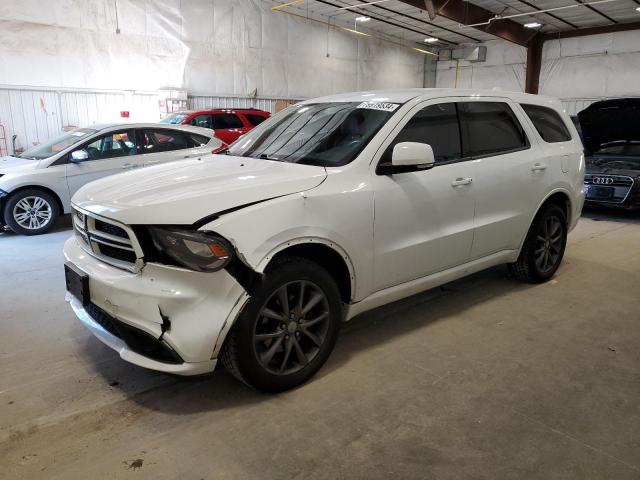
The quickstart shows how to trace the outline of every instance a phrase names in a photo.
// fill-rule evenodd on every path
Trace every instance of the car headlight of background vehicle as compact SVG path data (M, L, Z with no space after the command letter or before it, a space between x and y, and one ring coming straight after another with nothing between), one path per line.
M199 272L210 272L219 270L225 267L233 258L233 249L228 241L217 235L204 232L158 227L149 227L155 249L174 260L179 265Z

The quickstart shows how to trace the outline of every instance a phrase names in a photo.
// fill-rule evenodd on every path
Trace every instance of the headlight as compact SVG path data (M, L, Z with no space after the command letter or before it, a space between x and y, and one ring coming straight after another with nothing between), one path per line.
M220 270L232 260L233 250L228 241L216 235L203 232L157 227L149 227L155 248L175 261L181 266L200 272L210 272Z

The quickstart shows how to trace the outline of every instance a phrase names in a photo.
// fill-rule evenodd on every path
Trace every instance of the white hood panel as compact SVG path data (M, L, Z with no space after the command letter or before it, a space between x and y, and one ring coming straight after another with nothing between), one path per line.
M9 156L0 157L0 174L20 173L36 169L39 165L41 161L37 160L26 159Z
M227 155L209 155L197 159L183 160L115 175L90 183L79 190L72 199L72 203L85 210L128 224L192 224L205 217L237 206L311 189L320 184L326 177L325 168Z

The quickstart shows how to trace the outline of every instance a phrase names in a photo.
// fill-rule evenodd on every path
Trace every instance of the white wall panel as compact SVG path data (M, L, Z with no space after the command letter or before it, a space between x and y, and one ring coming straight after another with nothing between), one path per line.
M158 90L169 88L219 95L242 96L257 88L259 96L293 98L340 92L344 89L421 86L423 78L423 55L408 48L334 29L321 24L271 11L272 1L262 0L118 0L117 6L120 34L116 34L116 2L103 0L1 0L0 5L0 84L74 89L137 90Z
M485 62L474 63L462 60L458 61L444 61L438 62L436 76L436 86L447 88L464 88L497 89L505 91L524 91L526 50L522 47L506 42L498 40L487 42L487 57ZM456 69L457 71L457 84L456 81Z
M550 41L544 43L540 83L540 94L561 98L568 113L575 114L597 100L625 96L640 96L640 30ZM472 63L459 61L457 88L479 88L524 91L526 50L506 42L495 40L487 43L487 62ZM456 61L443 61L437 63L437 87L453 87L456 83Z

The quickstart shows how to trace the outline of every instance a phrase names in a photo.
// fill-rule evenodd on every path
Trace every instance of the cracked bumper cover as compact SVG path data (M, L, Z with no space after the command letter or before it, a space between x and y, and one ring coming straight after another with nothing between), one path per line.
M67 299L79 319L98 339L118 352L124 360L146 368L182 375L193 375L211 372L215 367L217 354L224 335L233 321L246 296L244 290L233 277L223 270L213 273L201 273L164 265L149 263L138 273L133 273L113 267L90 255L81 248L73 236L64 244L64 257L89 276L89 287L91 303L122 324L130 326L156 339L162 335L162 318L159 313L159 307L171 320L171 327L162 337L162 341L179 356L182 363L162 362L136 352L122 339L107 330L90 314L91 308L85 308L79 300L67 293Z

